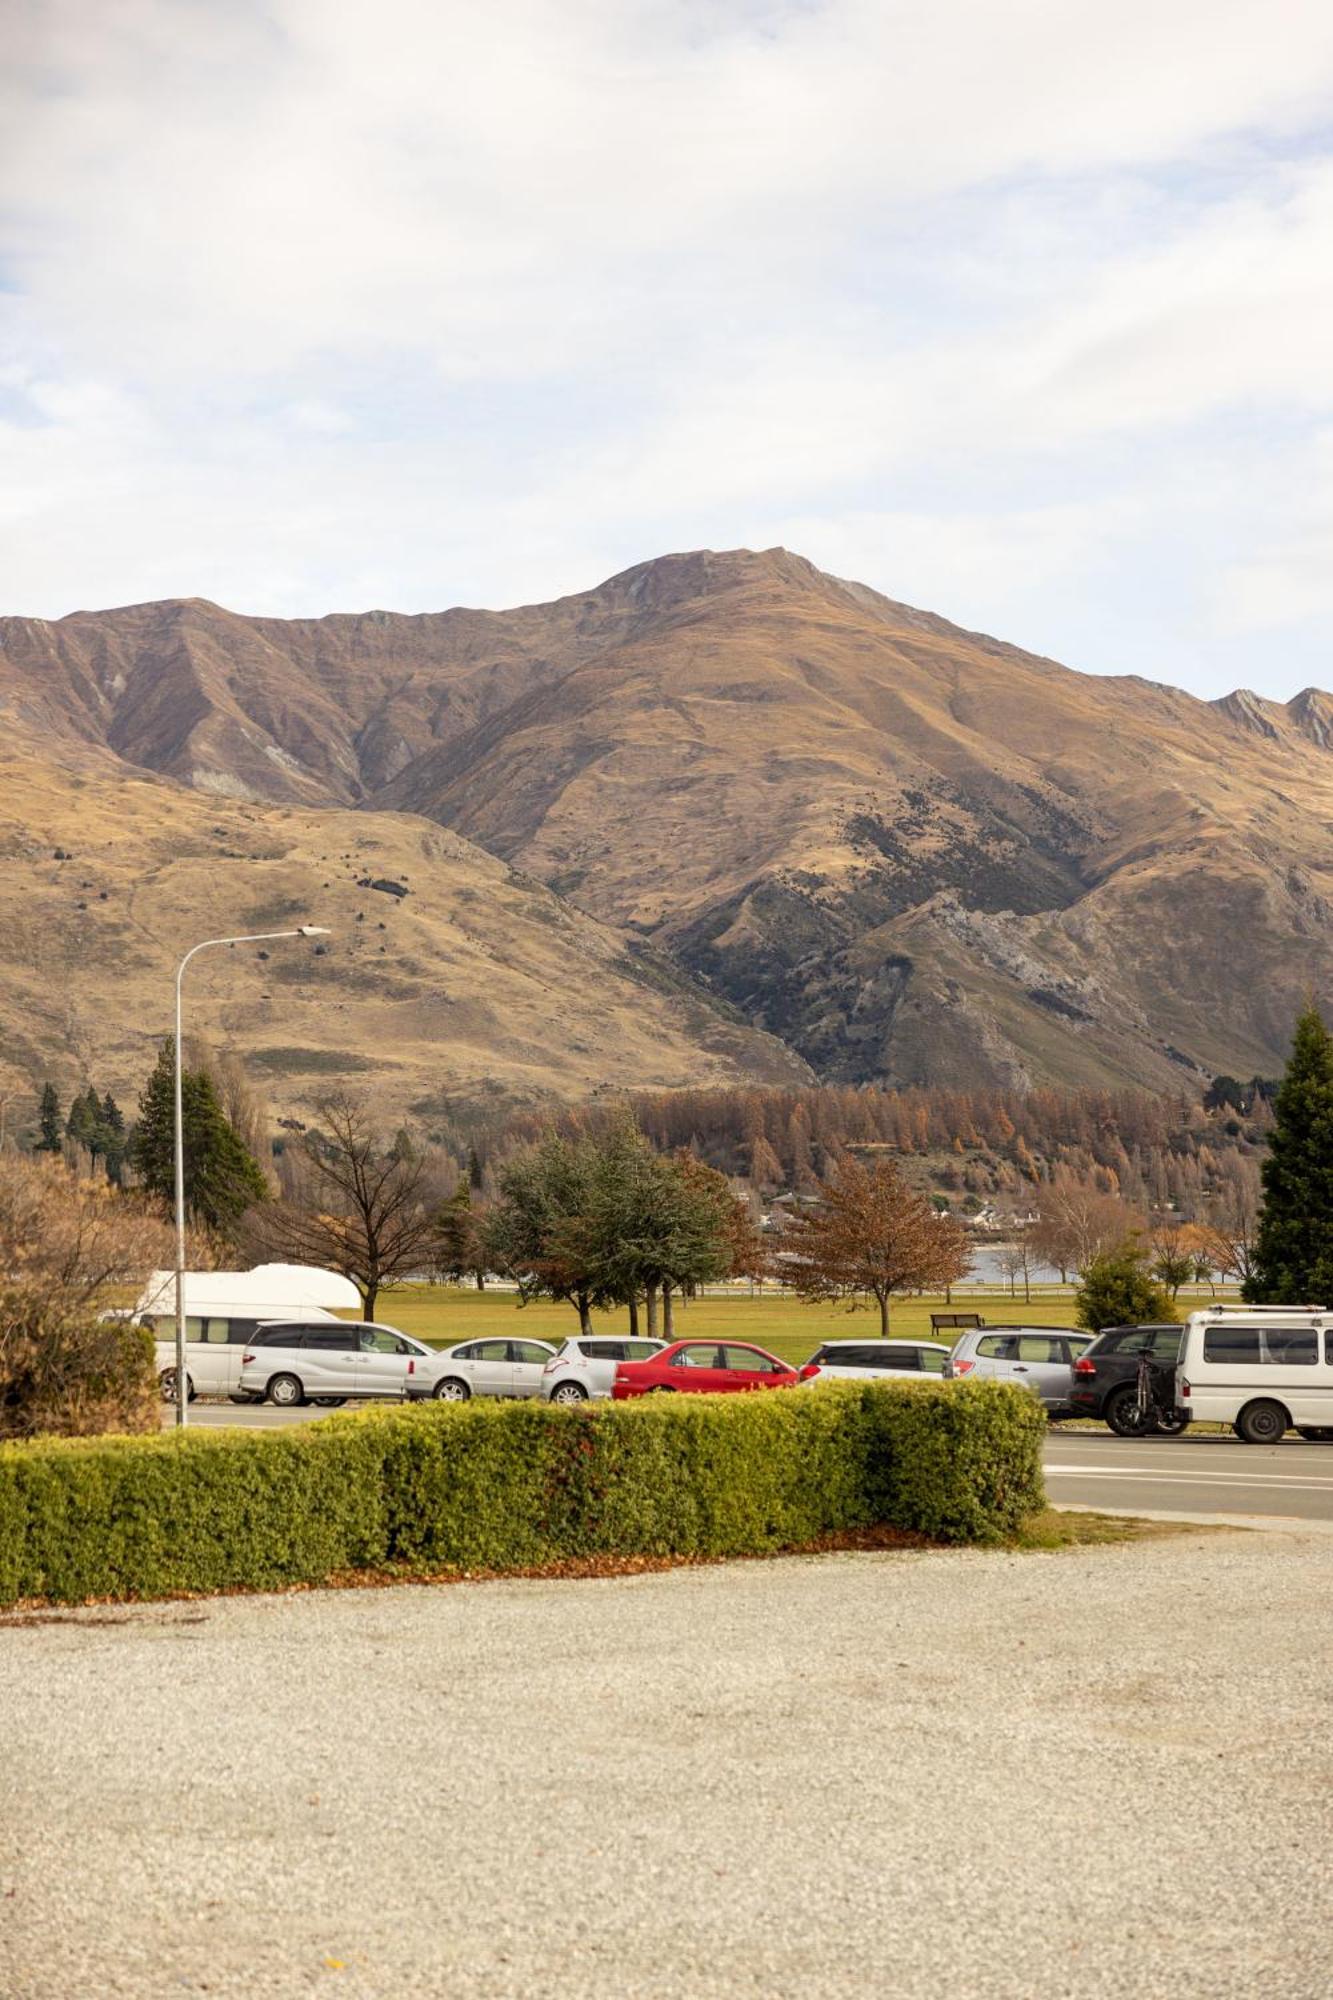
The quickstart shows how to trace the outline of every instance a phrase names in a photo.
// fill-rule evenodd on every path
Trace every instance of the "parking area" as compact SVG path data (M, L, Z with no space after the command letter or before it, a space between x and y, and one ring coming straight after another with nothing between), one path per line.
M1333 1771L1327 1724L1333 1537L1214 1533L1040 1555L953 1553L851 1555L689 1569L602 1582L526 1582L234 1599L0 1619L0 1710L9 1718L0 1781L0 1991L16 2000L68 2000L68 1995L395 1996L791 1996L969 1996L969 2000L1171 1994L1174 2000L1323 2000Z

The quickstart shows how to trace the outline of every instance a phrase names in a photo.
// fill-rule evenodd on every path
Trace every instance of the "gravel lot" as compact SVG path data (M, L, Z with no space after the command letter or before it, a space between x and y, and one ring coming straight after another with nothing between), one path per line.
M0 1628L0 1991L7 2000L71 2000L100 1995L617 1996L1137 1996L1325 2000L1333 1830L1333 1538L1266 1532L1022 1556L969 1553L852 1555L679 1571L611 1581L325 1593L66 1614Z

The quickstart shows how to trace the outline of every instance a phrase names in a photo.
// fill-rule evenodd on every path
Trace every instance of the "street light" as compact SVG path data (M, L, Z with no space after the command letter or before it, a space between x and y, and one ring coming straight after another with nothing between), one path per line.
M187 965L199 953L207 949L244 943L330 935L326 927L303 925L291 930L205 940L193 947L180 962L176 975L174 1069L174 1181L176 1236L175 1273L176 1427L185 1427L188 1420L188 1382L185 1355L185 1304L184 1299L185 1229L184 1160L182 1093L182 980Z

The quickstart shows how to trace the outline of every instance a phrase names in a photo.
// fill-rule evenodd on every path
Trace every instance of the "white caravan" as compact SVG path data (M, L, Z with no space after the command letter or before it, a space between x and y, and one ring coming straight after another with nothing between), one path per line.
M1320 1306L1280 1307L1214 1306L1189 1314L1182 1337L1176 1372L1176 1401L1197 1420L1227 1423L1249 1444L1276 1444L1290 1427L1307 1439L1333 1438L1333 1312Z
M360 1309L360 1296L350 1280L330 1270L291 1264L264 1264L247 1271L186 1272L184 1276L186 1319L186 1370L189 1396L227 1396L237 1402L251 1399L240 1391L241 1356L260 1323L283 1321L328 1321L337 1317L337 1309ZM175 1399L175 1277L172 1271L154 1271L134 1308L134 1318L154 1331L158 1380L164 1400Z

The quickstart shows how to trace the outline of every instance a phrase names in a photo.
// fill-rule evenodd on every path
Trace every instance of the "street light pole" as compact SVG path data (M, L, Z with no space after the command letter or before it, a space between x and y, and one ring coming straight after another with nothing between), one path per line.
M175 1276L176 1426L183 1429L188 1422L188 1379L185 1355L185 1204L182 1061L182 985L185 968L198 953L211 948L282 939L330 935L325 927L304 925L291 930L204 940L186 953L177 968L175 986L174 1095L174 1180L176 1245Z

